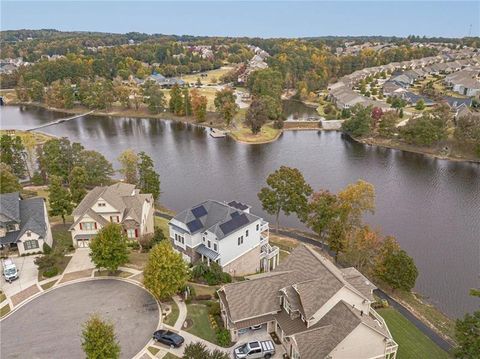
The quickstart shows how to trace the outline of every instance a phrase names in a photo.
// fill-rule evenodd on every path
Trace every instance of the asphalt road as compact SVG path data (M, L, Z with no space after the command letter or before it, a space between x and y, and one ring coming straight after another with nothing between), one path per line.
M2 359L20 358L41 359L46 358L50 359L81 358L85 357L81 347L81 337L82 325L92 313L96 313L113 323L121 348L121 358L131 358L135 355L146 345L157 326L159 319L159 313L157 304L153 297L145 290L135 285L117 280L106 279L78 283L62 287L40 296L21 308L5 319L0 322L0 338L1 344L0 351Z

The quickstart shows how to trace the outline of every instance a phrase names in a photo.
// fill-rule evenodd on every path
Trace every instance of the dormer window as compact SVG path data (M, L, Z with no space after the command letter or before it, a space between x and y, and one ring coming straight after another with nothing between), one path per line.
M98 207L106 207L106 203L104 202L99 202L98 205Z
M10 224L12 223L8 224L7 223L6 228L7 232L13 231L17 230L17 225L15 224Z
M31 237L31 232L29 231L27 231L26 234L27 237Z

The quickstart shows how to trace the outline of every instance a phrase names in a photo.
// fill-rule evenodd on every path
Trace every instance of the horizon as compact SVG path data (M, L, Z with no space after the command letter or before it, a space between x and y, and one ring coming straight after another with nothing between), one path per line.
M265 1L261 2L235 1L214 2L186 1L175 2L149 1L134 2L128 1L102 1L98 2L84 1L63 2L59 1L15 1L2 1L1 31L53 29L64 32L96 32L118 34L137 32L152 35L185 35L203 37L256 37L265 39L276 38L355 37L391 37L404 38L408 36L455 38L474 37L480 36L480 21L477 15L480 10L480 3L472 1L364 1L342 1L338 2L326 1L314 2L292 1ZM407 16L396 16L392 20L392 14L400 14L406 12ZM133 10L136 14L131 16Z

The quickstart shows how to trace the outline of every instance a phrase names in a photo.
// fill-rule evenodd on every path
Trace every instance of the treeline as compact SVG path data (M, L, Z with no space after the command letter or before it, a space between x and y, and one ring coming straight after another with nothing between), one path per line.
M392 288L409 291L414 287L418 272L412 258L401 248L393 236L384 236L378 231L372 229L363 222L363 215L367 213L373 214L375 210L375 190L373 185L361 180L349 185L336 194L322 188L314 193L312 188L305 180L302 173L298 169L282 166L270 175L266 179L267 186L262 188L258 195L264 210L276 218L277 232L279 227L279 217L282 212L286 215L294 214L323 241L328 245L335 255L335 260L346 266L353 266L368 277L373 278L386 284Z
M70 214L75 206L79 204L86 194L88 189L113 183L112 177L115 173L112 165L101 153L91 150L86 150L80 143L71 143L67 138L51 139L41 145L36 144L32 134L28 133L21 136L1 135L0 140L0 162L1 170L0 193L8 193L22 190L19 179L29 179L33 185L49 185L49 192L50 214L54 216L61 216L65 221L65 216ZM153 160L143 152L137 154L130 150L125 152L120 156L119 160L122 165L120 172L124 175L124 182L135 184L142 193L151 193L156 201L160 195L160 184L159 175L155 172Z
M395 98L389 100L396 110L384 112L379 108L370 106L366 107L356 105L352 109L341 111L346 119L342 126L344 131L357 138L366 137L375 137L402 140L407 143L422 146L433 146L449 139L450 129L454 127L453 137L464 146L469 146L474 149L476 156L480 158L480 124L479 115L471 114L454 119L448 106L444 104L439 104L415 117L410 118L404 126L396 127L403 117L403 108L407 105L403 99ZM416 106L416 110L424 110L424 104L420 100Z

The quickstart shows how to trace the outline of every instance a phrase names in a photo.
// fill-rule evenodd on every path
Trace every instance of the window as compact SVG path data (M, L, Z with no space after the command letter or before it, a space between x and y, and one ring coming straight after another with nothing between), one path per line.
M214 250L217 251L217 245L218 244L214 243Z
M39 245L37 240L28 240L24 242L24 249L26 250L30 250L39 248Z
M31 232L29 231L26 232L27 237L31 237Z
M256 230L259 231L259 224L256 225Z
M205 241L205 237L203 235L202 239L204 243Z
M119 223L119 216L110 216L110 221L113 223Z
M138 235L138 230L136 229L127 229L127 237L130 238L136 238Z
M209 239L208 244L208 248L211 248L211 242Z
M249 233L249 232L247 229L246 232L245 237L248 237Z
M17 230L17 225L15 224L10 224L12 223L8 224L7 223L6 228L7 232L13 231Z
M184 237L180 235L176 234L175 235L175 241L179 242L183 244L184 244Z
M99 202L98 205L100 207L106 207L106 203L102 202Z
M239 237L238 238L238 245L239 245L243 244L243 236Z
M96 229L96 223L94 222L82 222L84 223L80 223L80 229L87 230L92 230Z

